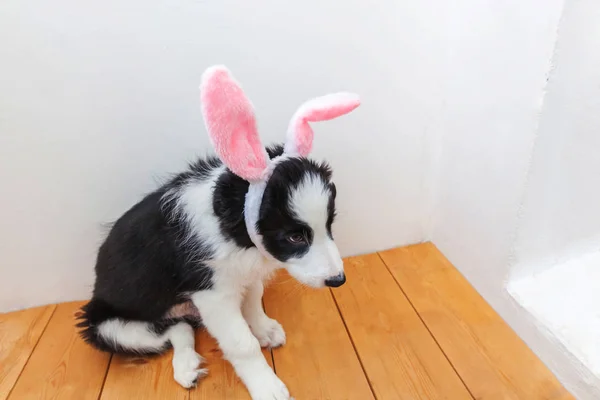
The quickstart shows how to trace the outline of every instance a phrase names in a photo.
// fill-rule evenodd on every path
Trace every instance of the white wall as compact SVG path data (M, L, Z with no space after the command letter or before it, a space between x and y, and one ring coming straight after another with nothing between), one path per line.
M548 359L553 361L559 374L579 399L600 399L600 316L598 312L600 301L599 283L600 259L600 188L597 183L600 176L600 46L600 3L593 0L566 0L553 59L553 67L548 83L520 219L513 260L511 264L509 291L530 314L534 323L554 346L543 352Z
M2 185L0 240L0 311L89 296L96 250L103 236L102 224L114 220L145 193L156 187L155 178L182 169L187 161L210 150L199 112L197 87L202 70L215 62L227 64L242 82L255 104L265 141L281 140L290 117L301 101L335 90L351 90L362 94L363 106L350 116L317 127L315 157L327 157L334 167L339 193L340 218L336 230L341 251L347 255L419 241L424 235L428 201L426 194L428 125L440 107L440 76L444 68L440 24L443 13L433 0L410 4L388 0L374 7L360 1L310 0L300 2L223 0L217 1L144 1L4 0L0 5L0 178Z
M568 0L562 17L552 70L548 84L539 126L517 239L514 264L510 277L518 278L540 271L558 262L564 261L574 255L600 248L600 152L600 3L594 0Z
M600 376L595 377L548 326L543 325L510 297L506 289L511 280L532 274L600 245L600 190L597 184L600 168L600 113L600 3L593 0L538 0L485 3L473 0L468 9L479 17L469 20L467 11L458 8L453 20L461 22L466 36L454 36L453 68L449 73L446 95L448 99L444 120L434 207L432 239L569 389L580 399L597 399L600 395ZM574 313L586 321L592 315L597 328L597 306L584 311L585 303L550 301L570 294L565 292L569 278L550 289L534 275L529 292L549 294L548 303L536 298L534 303L542 303L551 315L564 312L571 320ZM587 352L598 348L597 333L585 332L589 338ZM581 299L588 301L594 282L588 287L574 289ZM579 329L562 320L561 330ZM590 271L598 265L581 265L581 271ZM550 304L564 304L560 312Z
M562 8L562 0L521 0L499 1L462 0L452 10L451 18L455 25L450 31L448 39L451 50L449 66L445 80L445 105L441 130L442 153L438 161L439 171L436 182L435 203L431 236L434 242L496 308L502 305L500 297L508 271L516 225L539 115Z

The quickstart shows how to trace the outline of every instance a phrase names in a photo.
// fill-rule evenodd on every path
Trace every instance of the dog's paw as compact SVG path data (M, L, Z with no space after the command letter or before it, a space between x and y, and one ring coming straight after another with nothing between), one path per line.
M175 353L174 352L173 359L174 379L182 386L185 388L191 388L196 386L198 380L208 373L207 369L200 369L199 367L203 361L203 358L192 349L186 349Z
M271 378L262 382L254 388L250 389L250 393L253 400L294 400L290 396L288 389L285 385L277 376L273 374Z
M286 341L286 337L284 329L276 320L270 318L266 318L261 321L261 323L251 327L253 333L260 343L261 347L275 348L284 345Z

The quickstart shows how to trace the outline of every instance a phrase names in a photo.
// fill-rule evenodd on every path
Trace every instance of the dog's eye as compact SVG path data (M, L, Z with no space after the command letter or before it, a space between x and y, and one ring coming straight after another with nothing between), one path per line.
M290 243L295 244L301 244L306 242L304 235L296 233L297 234L292 234L287 236L287 239Z

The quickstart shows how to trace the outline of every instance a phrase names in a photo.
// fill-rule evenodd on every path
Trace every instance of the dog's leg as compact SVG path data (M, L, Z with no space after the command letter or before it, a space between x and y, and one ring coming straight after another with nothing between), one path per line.
M263 290L264 290L262 281L257 281L250 286L247 291L242 306L242 313L252 332L259 342L262 347L270 347L272 348L282 346L286 340L285 332L280 324L275 320L268 317L265 313L262 304Z
M175 380L186 389L195 386L198 379L207 374L205 369L198 368L203 360L194 350L194 332L192 326L182 320L167 328L161 335L156 333L156 328L161 322L154 323L137 321L129 321L117 319L110 319L93 328L97 329L96 340L101 339L104 345L117 352L140 354L159 354L167 350L169 341L174 350L172 360Z
M173 356L172 363L174 371L174 379L185 388L189 388L195 386L198 379L207 374L207 370L198 368L204 359L195 352L194 337L194 331L191 325L184 322L180 322L168 329L167 334L168 338L172 345L173 349Z
M241 312L241 304L242 300L239 294L229 293L225 294L213 289L195 293L191 298L200 312L203 323L211 335L216 338L225 357L233 366L236 372L248 389L253 400L286 400L290 399L288 389L275 374L266 361L261 351L259 341L252 333Z

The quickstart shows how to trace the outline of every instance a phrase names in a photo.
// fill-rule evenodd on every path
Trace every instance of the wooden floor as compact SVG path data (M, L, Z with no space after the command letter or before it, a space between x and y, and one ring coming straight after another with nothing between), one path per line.
M330 291L306 289L283 274L267 289L264 300L267 313L280 321L286 330L288 341L283 348L263 352L296 400L329 399L390 400L395 399L516 399L523 400L572 398L548 370L432 244L424 244L346 259L345 266L348 281L344 286ZM0 315L0 399L180 399L249 399L248 395L228 364L224 362L214 340L204 332L197 332L197 351L208 360L209 375L190 391L181 389L172 378L171 354L151 359L118 357L96 351L82 342L73 327L74 313L82 303L65 303Z

